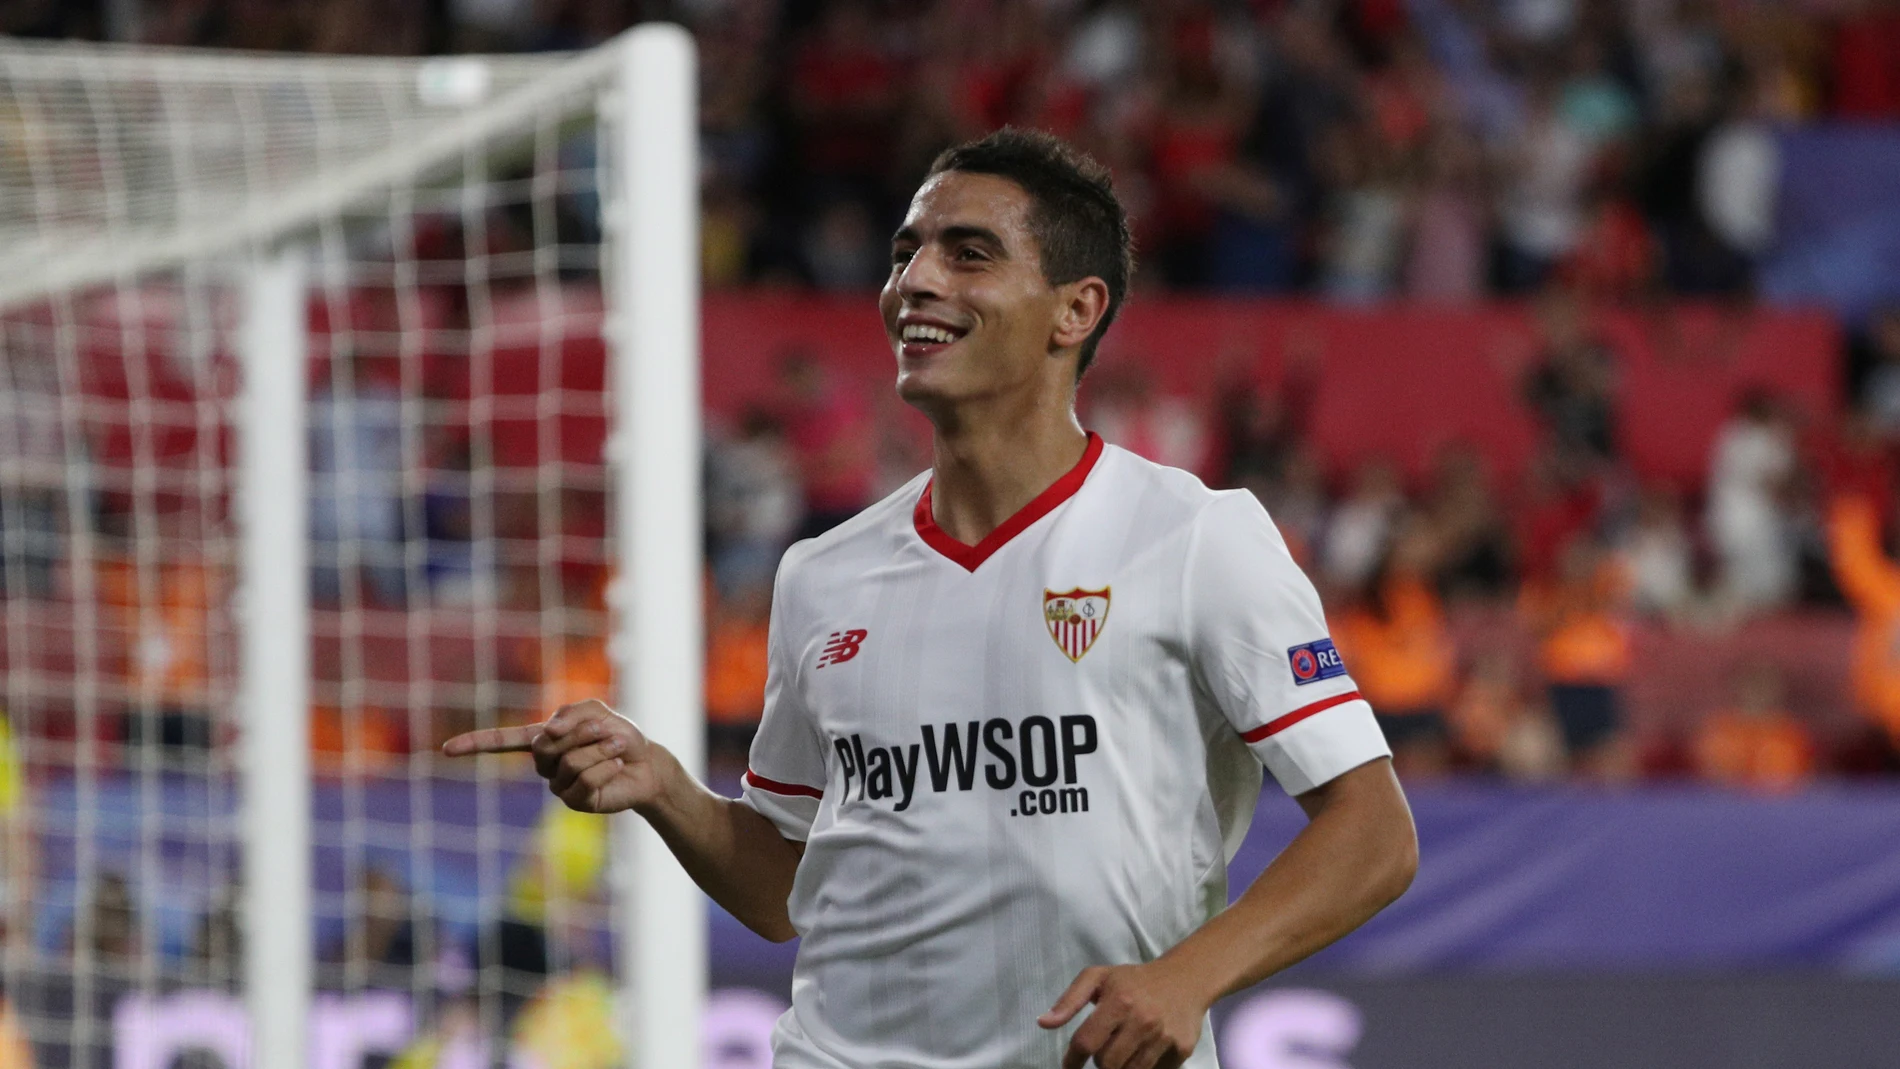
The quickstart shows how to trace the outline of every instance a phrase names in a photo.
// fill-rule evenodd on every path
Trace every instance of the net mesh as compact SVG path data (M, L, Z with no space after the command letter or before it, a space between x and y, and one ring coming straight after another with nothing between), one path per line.
M12 1042L43 1067L163 1064L242 1065L239 709L233 601L238 591L234 453L243 254L288 243L311 261L309 398L316 948L320 997L313 1023L314 1069L356 1069L366 1056L438 1065L615 1063L604 822L560 810L520 759L441 760L436 746L454 731L529 720L563 701L608 694L609 481L602 452L610 420L601 319L602 60L348 61L232 57L0 43L0 392L0 814L4 814L1 1065Z

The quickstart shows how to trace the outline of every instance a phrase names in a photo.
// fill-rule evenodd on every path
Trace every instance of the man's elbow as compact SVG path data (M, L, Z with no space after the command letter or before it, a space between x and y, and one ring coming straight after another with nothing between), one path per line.
M1419 862L1419 851L1415 827L1407 811L1400 821L1396 821L1388 844L1381 854L1381 862L1375 884L1381 909L1395 901L1410 887L1417 873Z
M781 915L776 917L762 917L748 916L739 918L747 928L768 941L774 943L786 943L797 937L798 933L786 916Z

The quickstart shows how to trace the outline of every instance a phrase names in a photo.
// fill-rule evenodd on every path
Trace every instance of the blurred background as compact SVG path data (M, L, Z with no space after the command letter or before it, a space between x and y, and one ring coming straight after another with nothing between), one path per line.
M700 42L706 406L707 710L714 784L732 794L762 702L772 575L785 546L833 526L929 465L927 426L897 402L873 299L907 198L938 150L1010 122L1058 132L1110 166L1138 233L1137 288L1082 389L1081 420L1113 443L1260 497L1322 592L1339 649L1384 722L1420 821L1424 862L1416 889L1363 932L1219 1014L1229 1066L1871 1066L1900 1055L1900 507L1900 5L1886 0L938 0L402 0L6 0L0 33L353 56L583 49L648 18L685 22ZM591 1018L600 995L543 979L607 954L594 895L603 833L547 810L523 766L476 784L428 763L440 739L478 723L518 721L609 687L603 375L595 275L508 256L591 242L581 182L480 213L416 218L416 256L493 261L478 300L466 275L335 282L314 309L313 536L318 819L384 831L319 848L329 988L456 991L455 970L507 969L513 1034ZM10 940L0 1066L112 1065L109 984L75 993L68 954L192 990L229 981L228 862L200 845L117 866L79 858L70 768L85 752L102 822L222 814L216 788L141 793L136 770L209 760L230 642L215 565L229 547L201 502L224 477L217 428L191 412L219 388L215 365L109 342L91 347L78 379L17 359L0 382L0 517L9 643L0 768ZM713 1066L762 1065L762 1033L787 993L791 948L765 946L715 910ZM544 335L550 286L561 302L559 338L491 345L481 364L418 356L401 334L464 337L501 323ZM1297 808L1269 800L1233 872L1241 887L1298 828ZM157 336L165 313L146 302L99 311L121 339L129 317ZM585 131L561 136L555 171L585 173L595 149ZM100 418L62 423L51 400L78 391ZM75 505L73 438L101 477ZM64 1022L99 1018L91 1056ZM413 1050L375 1064L450 1065Z

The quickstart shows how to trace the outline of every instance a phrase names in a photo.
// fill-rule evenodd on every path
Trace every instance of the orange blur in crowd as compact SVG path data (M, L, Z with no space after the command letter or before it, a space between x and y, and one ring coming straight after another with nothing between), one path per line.
M1397 574L1386 580L1377 594L1383 614L1366 598L1346 612L1334 628L1334 639L1363 696L1381 715L1397 716L1445 708L1455 682L1456 650L1446 632L1438 597L1417 574Z
M1631 638L1625 603L1628 581L1621 567L1584 538L1576 538L1565 548L1557 579L1526 581L1520 603L1523 615L1539 636L1538 663L1546 680L1552 684L1614 686L1626 681L1631 659Z
M206 702L209 671L209 623L213 605L223 600L219 573L198 559L144 565L128 559L106 559L99 564L97 580L109 627L123 640L123 675L137 700L147 698L161 706L175 708L200 707ZM147 612L144 587L149 583L156 598Z
M1881 519L1870 500L1858 495L1845 495L1833 502L1828 519L1829 552L1835 578L1859 620L1851 657L1852 687L1861 711L1900 743L1900 567L1886 555L1881 539Z

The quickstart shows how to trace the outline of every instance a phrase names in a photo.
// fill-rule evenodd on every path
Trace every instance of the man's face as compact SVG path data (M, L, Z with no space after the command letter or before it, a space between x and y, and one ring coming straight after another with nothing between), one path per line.
M1038 247L1029 229L1031 197L1013 181L990 175L947 172L932 177L919 189L893 242L891 273L880 295L880 311L898 363L897 393L906 401L923 409L1039 387L1039 383L1073 381L1073 359L1060 360L1061 369L1051 367L1067 287L1052 287L1043 274Z

